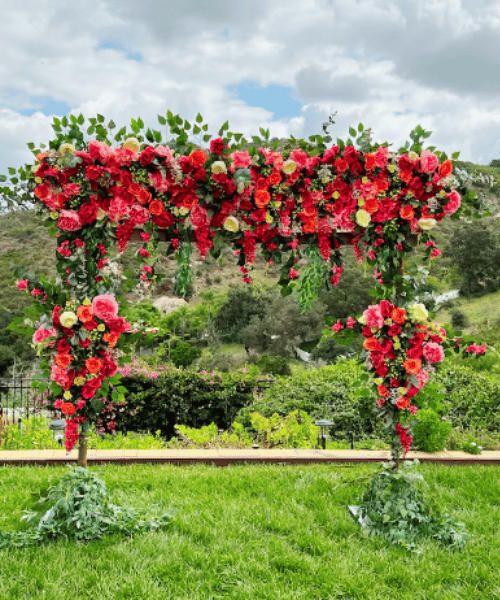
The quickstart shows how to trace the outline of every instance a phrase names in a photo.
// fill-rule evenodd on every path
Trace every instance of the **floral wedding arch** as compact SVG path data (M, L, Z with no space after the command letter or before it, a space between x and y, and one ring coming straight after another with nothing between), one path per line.
M34 203L45 215L49 230L57 239L57 280L21 278L16 285L30 292L37 304L31 318L38 323L32 338L44 360L45 373L50 376L54 404L66 417L66 450L71 450L80 438L80 462L85 463L85 432L100 416L107 398L122 400L124 391L117 370L116 349L125 347L129 324L120 316L111 281L103 270L113 245L122 253L131 239L140 241L141 278L148 283L155 278L154 265L158 241L166 242L166 253L176 253L181 266L179 276L181 288L189 283L191 244L195 244L202 259L208 252L217 255L225 243L232 246L245 282L251 282L251 267L258 247L266 260L282 264L280 282L285 296L296 286L303 308L310 306L321 285L337 285L343 269L341 245L352 245L360 261L365 257L378 279L378 303L370 306L359 320L337 321L333 330L356 330L363 334L367 369L373 375L379 406L393 440L393 455L396 460L411 447L410 415L417 410L417 395L444 356L444 348L458 348L458 341L448 339L444 330L429 322L425 307L412 301L410 284L402 275L401 263L418 235L428 257L439 256L431 231L443 218L479 208L475 195L453 174L453 160L432 148L423 148L423 141L431 134L418 127L411 133L411 141L394 153L387 144L372 144L370 130L350 128L351 139L331 145L326 122L323 135L311 136L308 141L291 139L284 149L263 130L249 142L228 130L227 121L206 148L190 143L189 134L201 137L206 145L211 138L200 114L193 125L170 112L158 122L171 128L168 145L160 131L145 130L142 120L132 120L130 132L124 127L111 137L115 125L99 115L86 126L83 115L54 120L55 137L46 148L28 144L36 158L35 164L9 170L10 179L0 192L9 205ZM484 346L462 346L463 353L484 353ZM310 264L301 272L297 261L306 254Z

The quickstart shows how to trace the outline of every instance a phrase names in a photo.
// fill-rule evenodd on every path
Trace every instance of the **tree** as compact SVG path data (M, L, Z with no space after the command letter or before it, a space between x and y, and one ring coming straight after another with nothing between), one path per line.
M227 300L222 305L215 316L214 321L214 327L223 342L238 342L242 341L241 334L244 328L248 326L254 316L260 319L264 316L265 312L266 299L267 293L258 293L251 287L245 284L229 288Z

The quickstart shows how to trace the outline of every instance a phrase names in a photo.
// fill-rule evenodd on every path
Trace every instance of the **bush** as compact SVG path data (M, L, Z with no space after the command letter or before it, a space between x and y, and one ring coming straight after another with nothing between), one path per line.
M186 448L247 448L251 446L252 441L248 433L242 425L237 423L232 427L230 431L223 431L220 435L215 422L198 429L180 425L176 426L179 442L172 441L170 446Z
M180 372L162 373L155 378L150 378L140 374L124 377L123 384L129 392L125 395L127 403L126 409L117 416L117 429L124 431L160 431L161 435L168 439L175 435L175 425L185 425L192 427L200 427L215 422L218 428L228 429L240 409L253 401L253 390L257 384L257 377L249 374L204 374L185 371Z
M258 413L255 412L250 415L252 427L257 433L259 442L265 447L270 448L280 446L287 448L316 448L318 444L318 438L319 428L315 425L310 417L303 411L296 410L292 412L284 418L275 413L269 418L264 417Z
M277 376L291 376L292 374L288 360L284 357L280 356L270 356L263 354L255 363L259 368L262 373Z
M325 338L312 350L311 355L312 359L316 361L321 360L330 365L335 364L340 357L352 355L355 351L352 346L341 345L336 342L332 335Z
M412 427L415 447L417 450L421 450L425 452L437 452L444 449L451 433L452 427L450 422L441 420L441 418L436 412L431 409L422 409L417 411L416 416L417 424Z
M334 438L350 439L349 432L353 432L357 439L372 437L383 437L383 426L375 400L371 395L363 397L355 390L354 382L364 371L354 360L342 360L335 365L298 374L276 382L265 392L264 398L257 400L240 410L236 420L251 428L251 412L257 412L268 418L275 413L283 417L296 410L304 411L313 419L327 419L334 422L329 431Z
M195 360L201 356L202 350L193 346L187 342L182 341L178 341L174 347L170 351L170 358L172 363L177 367L182 367L184 368L190 366Z
M468 319L466 315L461 311L456 309L451 312L451 324L454 329L462 329L468 327Z
M466 363L476 360L471 358L462 365L454 364L445 367L433 376L433 380L442 387L445 395L444 404L448 418L454 427L471 430L477 428L493 432L500 430L500 377L495 374L476 372Z

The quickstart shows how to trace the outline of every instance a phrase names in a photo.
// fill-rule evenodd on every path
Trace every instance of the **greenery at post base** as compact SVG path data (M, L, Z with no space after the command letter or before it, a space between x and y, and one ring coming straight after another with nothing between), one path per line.
M422 489L424 482L421 474L408 470L415 464L405 460L402 469L394 471L391 463L384 463L379 473L369 479L367 486L358 501L360 513L360 520L366 532L370 535L376 535L384 538L394 545L404 545L409 550L418 551L418 544L426 538L432 538L442 545L457 549L463 548L467 538L464 525L456 522L452 516L440 513L436 506L424 496Z
M105 483L86 468L72 467L57 485L53 485L46 491L42 489L31 510L26 510L24 518L30 527L25 531L8 532L0 531L0 548L19 548L37 545L61 538L72 539L82 542L87 542L100 539L105 535L118 533L130 536L135 534L163 529L171 523L172 515L165 513L155 516L148 511L137 510L112 504L108 496Z

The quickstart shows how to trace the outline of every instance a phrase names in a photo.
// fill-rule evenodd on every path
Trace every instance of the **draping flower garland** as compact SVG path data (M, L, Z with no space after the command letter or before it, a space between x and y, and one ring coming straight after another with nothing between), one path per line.
M93 119L88 132L97 131L99 139L85 142L79 128L84 117L73 117L70 131L63 136L59 120L54 120L57 137L46 152L34 151L37 163L19 171L30 198L49 213L47 224L58 239L57 266L66 299L60 307L42 284L24 280L18 284L54 311L34 335L33 341L46 354L56 405L67 417L66 448L71 450L78 438L78 424L96 421L109 391L109 378L117 386L119 376L112 353L114 342L130 327L118 314L118 304L110 293L113 284L104 271L112 244L122 253L137 229L142 243L137 255L142 264L141 278L149 283L154 277L155 248L161 236L168 243L167 251L189 258L192 240L203 259L209 250L216 255L223 243L232 243L245 282L251 282L249 271L259 245L267 262L284 263L279 283L289 289L300 276L299 260L304 244L313 266L327 285L336 285L343 270L340 248L347 235L360 261L365 254L381 285L380 294L393 300L366 311L365 346L370 355L369 369L378 374L381 401L394 411L411 410L409 399L424 381L439 352L442 335L409 317L405 309L397 307L400 295L408 297L400 268L402 257L413 248L407 238L420 234L429 257L440 254L429 233L440 220L459 211L461 205L475 206L474 196L453 175L453 163L445 155L422 147L421 139L430 135L418 127L411 135L413 143L397 153L389 151L388 145L372 145L364 136L364 150L340 141L327 149L319 135L316 145L301 141L283 152L257 143L246 147L228 144L232 134L212 140L209 149L186 145L187 133L176 125L183 120L168 115L171 130L179 135L170 146L162 144L159 132L146 132L146 138L157 143L145 144L136 121L132 122L134 135L126 137L124 127L114 139L125 140L114 148L106 137L107 130ZM302 290L305 306L310 305L310 278L303 278L309 282ZM397 434L403 450L409 448L398 421ZM416 353L415 347L422 348L423 355L402 357L404 351ZM0 188L0 193L12 197L12 187ZM322 258L329 268L317 270ZM423 360L424 367L417 369L416 363Z
M410 450L412 441L410 420L417 410L417 395L427 384L430 376L444 359L446 349L462 352L463 356L478 355L486 353L486 346L473 344L460 344L460 339L448 338L445 330L435 323L429 322L428 313L424 305L419 303L410 303L404 308L382 299L379 304L370 306L357 321L350 317L344 320L339 320L331 327L336 334L347 328L364 336L363 346L366 357L365 365L373 380L375 391L378 397L377 403L385 419L386 429L393 438L394 458L398 457L401 451L405 454Z

